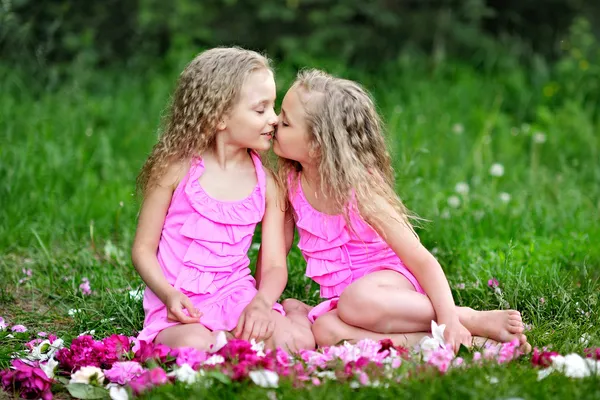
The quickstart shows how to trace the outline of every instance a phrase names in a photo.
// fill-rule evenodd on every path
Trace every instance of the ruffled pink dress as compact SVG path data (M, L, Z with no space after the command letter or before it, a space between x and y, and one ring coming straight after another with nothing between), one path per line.
M266 202L266 175L258 155L251 151L258 182L251 195L240 201L219 201L209 196L198 182L205 168L201 158L193 158L189 171L174 192L165 220L157 252L158 261L168 282L189 297L197 309L203 313L200 323L211 330L222 330L231 331L237 325L240 314L257 293L256 284L249 268L248 252L257 223L263 219ZM146 287L143 303L145 314L143 330L139 333L138 340L152 342L160 331L180 323L168 321L166 307L150 289ZM274 309L285 314L280 304L275 304Z
M304 195L300 179L289 178L290 185L289 198L296 215L296 224L299 235L299 247L307 263L306 275L320 285L320 297L327 299L312 309L308 316L312 323L320 316L337 307L339 296L348 285L371 272L390 269L396 271L406 277L413 285L417 292L425 293L413 274L407 269L396 254L371 226L364 221L355 208L351 208L349 218L353 229L349 228L343 215L331 215L320 212L312 207Z

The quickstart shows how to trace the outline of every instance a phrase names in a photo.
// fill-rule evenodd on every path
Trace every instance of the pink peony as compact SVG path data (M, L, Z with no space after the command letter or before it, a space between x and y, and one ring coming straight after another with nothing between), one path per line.
M503 364L511 361L517 358L521 355L519 348L519 341L515 338L510 342L504 343L500 345L500 349L498 351L497 360L499 364Z
M143 363L150 359L155 359L162 363L166 362L167 357L171 354L171 350L168 346L161 344L156 344L152 342L139 341L139 347L134 356L134 360Z
M107 379L114 383L119 383L117 384L123 385L127 383L133 379L141 375L145 372L144 368L137 362L133 361L124 361L122 362L115 362L110 370L104 370L104 374Z
M489 280L488 281L488 286L492 288L496 288L499 287L499 281L497 279L493 278Z
M34 399L40 398L48 400L53 398L51 390L52 381L39 366L38 362L30 365L18 359L11 362L11 369L0 371L0 382L3 388L8 391L18 391L23 398Z
M89 335L83 335L74 339L71 344L70 348L63 348L58 351L56 357L60 364L61 369L68 372L73 372L83 366L94 366L106 369L110 369L113 363L117 361L123 360L130 347L129 340L126 336L118 335L113 335L101 341L96 341Z
M27 332L27 328L25 326L21 325L14 325L11 329L11 331L20 333Z
M167 375L163 369L159 367L156 367L131 380L129 384L135 395L138 395L151 388L155 386L162 385L168 383L169 379Z
M427 362L430 365L437 367L440 372L445 373L450 366L454 357L454 352L450 348L446 349L440 348L432 351Z
M176 364L181 367L183 364L187 364L194 369L197 369L208 358L208 354L204 351L202 351L192 348L182 348L178 348L171 351L170 355L176 358Z

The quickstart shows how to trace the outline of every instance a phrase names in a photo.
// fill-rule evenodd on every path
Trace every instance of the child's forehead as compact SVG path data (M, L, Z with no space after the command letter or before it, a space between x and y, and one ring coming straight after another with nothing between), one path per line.
M268 70L260 70L251 73L245 81L241 89L241 93L242 97L250 101L260 101L264 99L269 99L276 96L276 87L272 73Z

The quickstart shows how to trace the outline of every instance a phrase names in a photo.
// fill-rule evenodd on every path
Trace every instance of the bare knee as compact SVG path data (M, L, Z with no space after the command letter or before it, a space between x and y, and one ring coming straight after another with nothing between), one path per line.
M163 330L156 338L156 343L160 343L172 348L193 348L198 350L207 351L214 343L212 335L193 335L189 334L185 335L179 335L172 332L163 335Z
M368 294L363 291L355 290L359 288L348 287L341 295L337 305L337 312L340 319L349 325L368 329L374 325L382 318L380 305L373 299L373 294Z

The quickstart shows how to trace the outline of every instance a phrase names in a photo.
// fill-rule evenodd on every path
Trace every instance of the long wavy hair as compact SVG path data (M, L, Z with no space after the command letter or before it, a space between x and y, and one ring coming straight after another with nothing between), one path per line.
M169 110L163 123L163 128L160 137L138 175L137 182L138 191L143 195L162 178L169 164L191 159L194 155L199 155L214 146L218 124L225 114L229 112L238 100L243 85L250 74L261 69L267 69L272 71L269 59L256 52L235 47L215 48L202 52L189 63L181 74Z
M349 205L355 204L362 215L370 215L377 219L373 196L378 194L393 207L401 219L414 232L410 220L414 218L409 212L394 190L394 172L392 167L391 158L386 146L382 122L378 114L373 100L367 91L355 82L334 77L322 71L311 69L300 72L292 87L300 90L300 97L305 110L309 132L310 149L319 157L318 170L319 175L318 190L333 203L336 213L344 215L349 222ZM298 161L280 158L279 165L279 181L284 184L288 182L288 176L292 176L292 185L286 190L296 190L302 167Z

